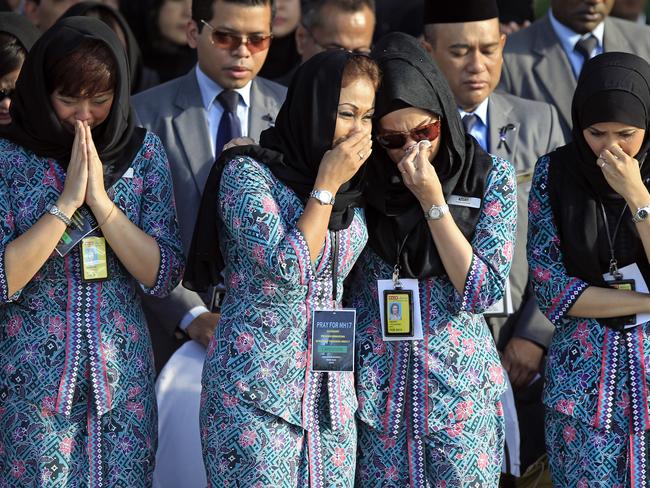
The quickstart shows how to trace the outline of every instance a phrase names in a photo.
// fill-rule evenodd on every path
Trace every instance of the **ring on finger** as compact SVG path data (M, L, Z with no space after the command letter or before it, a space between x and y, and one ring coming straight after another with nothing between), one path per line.
M360 160L362 160L364 156L364 155L360 150L357 154Z

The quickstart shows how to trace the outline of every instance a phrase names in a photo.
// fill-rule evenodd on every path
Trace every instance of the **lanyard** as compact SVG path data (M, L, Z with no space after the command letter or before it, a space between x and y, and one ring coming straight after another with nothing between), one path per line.
M600 205L601 209L610 251L609 273L617 280L623 279L623 275L618 270L618 266L615 254L614 245L625 213L628 207L627 202L625 205L618 219L618 221L615 227L613 235L610 234L610 229L607 216L604 205L601 200Z
M397 250L396 263L393 269L392 279L395 289L401 289L402 287L399 279L400 271L400 265L402 253L405 246L410 233L407 233L402 242L397 246Z
M333 302L336 303L337 299L338 292L337 275L338 265L339 243L339 231L331 231L332 243L332 251L331 270L332 278Z

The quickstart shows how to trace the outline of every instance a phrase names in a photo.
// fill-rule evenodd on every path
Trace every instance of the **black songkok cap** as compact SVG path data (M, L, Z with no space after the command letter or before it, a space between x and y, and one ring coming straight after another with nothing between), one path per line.
M480 21L497 18L499 14L496 0L457 0L441 2L440 0L425 0L424 19L424 24L455 23Z

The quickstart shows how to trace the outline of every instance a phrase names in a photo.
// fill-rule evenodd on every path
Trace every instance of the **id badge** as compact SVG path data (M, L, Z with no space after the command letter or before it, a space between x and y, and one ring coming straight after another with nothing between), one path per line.
M104 237L86 237L81 240L82 274L83 281L100 281L108 278L108 270L107 257L106 242Z
M312 311L311 358L311 371L344 372L354 372L354 365L355 333L356 327L356 309L319 310Z
M413 294L411 290L399 289L384 290L384 335L387 337L406 337L413 336L414 331L413 314Z
M377 280L379 304L379 313L382 326L382 340L388 341L423 340L423 332L421 312L419 298L419 284L417 279L400 279L398 287L393 280Z
M66 255L84 238L90 236L100 236L101 234L98 229L98 225L96 220L90 209L85 204L74 213L71 219L73 224L66 229L55 249L58 254L62 257Z
M630 315L628 316L615 317L603 319L599 319L599 322L601 322L609 327L622 330L627 326L636 325L636 315ZM609 287L621 290L630 291L636 291L635 280L631 279L622 279L618 280L615 279L611 280L604 280Z

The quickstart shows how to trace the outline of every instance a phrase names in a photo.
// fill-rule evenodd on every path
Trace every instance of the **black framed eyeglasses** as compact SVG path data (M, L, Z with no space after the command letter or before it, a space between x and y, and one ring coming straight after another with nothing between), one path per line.
M219 30L214 27L205 20L200 21L212 31L211 39L213 44L219 48L229 50L237 50L243 43L247 48L253 54L269 49L273 35L271 34L254 34L246 35L233 33Z
M11 99L15 93L15 89L11 88L12 89L0 89L0 103L4 101L4 100L8 98Z
M314 35L312 31L303 25L303 27L308 34L311 38L314 44L323 50L340 50L349 52L355 54L359 55L368 56L371 54L371 48L357 48L351 50L337 44L322 44Z

